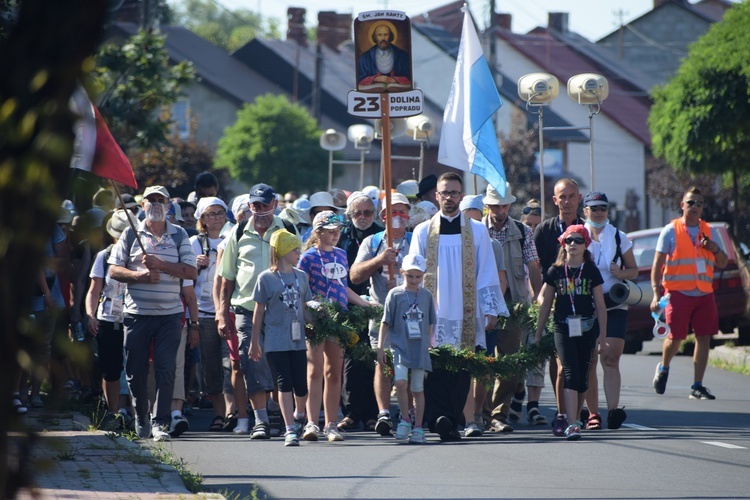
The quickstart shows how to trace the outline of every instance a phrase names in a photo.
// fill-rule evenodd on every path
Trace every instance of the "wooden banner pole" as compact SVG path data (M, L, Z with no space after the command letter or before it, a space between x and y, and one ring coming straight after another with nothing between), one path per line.
M384 193L386 233L388 248L392 248L392 241L391 199L390 195L392 186L391 173L391 141L390 118L390 101L388 93L382 93L380 98L382 133L383 183L383 188L382 192ZM388 267L390 281L394 279L394 266L392 262Z

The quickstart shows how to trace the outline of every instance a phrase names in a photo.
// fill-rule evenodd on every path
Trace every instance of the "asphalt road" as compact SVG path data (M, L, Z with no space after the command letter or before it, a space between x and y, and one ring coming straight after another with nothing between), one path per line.
M584 431L582 440L573 443L553 436L549 426L537 427L517 424L514 433L467 439L454 443L440 443L437 435L428 434L427 446L406 445L371 433L351 432L342 443L304 442L297 448L284 448L282 437L260 442L233 435L201 432L208 427L211 410L195 411L191 419L192 431L166 445L176 455L183 458L190 469L203 475L205 490L236 494L243 499L257 485L260 498L746 498L750 498L750 378L709 367L704 382L717 397L716 401L698 401L687 398L692 380L692 359L683 356L675 359L665 395L656 395L650 385L659 356L647 352L622 357L623 388L621 398L629 417L621 430ZM544 389L541 404L543 412L551 421L554 411L550 388ZM646 343L646 350L658 350L658 343Z

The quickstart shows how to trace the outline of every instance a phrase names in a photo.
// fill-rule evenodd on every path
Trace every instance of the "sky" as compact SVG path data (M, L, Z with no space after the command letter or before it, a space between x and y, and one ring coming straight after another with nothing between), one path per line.
M547 12L569 12L569 29L591 40L595 41L612 32L619 26L620 16L625 24L639 17L653 8L653 0L496 0L496 12L512 13L512 31L520 33L526 32L537 26L547 26ZM306 20L308 26L317 24L317 11L334 11L338 13L352 13L354 18L360 12L383 9L398 10L404 11L409 16L415 16L434 8L448 4L451 0L253 0L212 0L231 9L242 8L261 13L263 17L275 17L281 20L282 37L286 32L286 12L289 7L302 7L307 9ZM486 26L490 0L474 0L469 2L472 13L481 29Z

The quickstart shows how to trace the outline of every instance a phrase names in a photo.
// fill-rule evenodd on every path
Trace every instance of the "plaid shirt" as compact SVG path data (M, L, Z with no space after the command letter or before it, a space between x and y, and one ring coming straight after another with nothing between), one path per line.
M533 234L530 227L523 224L524 236L524 242L522 246L523 250L524 263L528 264L529 262L539 261L537 250L533 238ZM508 234L508 228L510 223L516 223L509 216L501 229L495 229L488 216L486 223L491 237L499 241L504 245Z

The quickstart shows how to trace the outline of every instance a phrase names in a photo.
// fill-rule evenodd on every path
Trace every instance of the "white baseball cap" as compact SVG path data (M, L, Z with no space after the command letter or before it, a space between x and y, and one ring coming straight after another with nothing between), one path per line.
M412 270L418 270L422 272L426 272L426 262L423 256L416 254L409 254L404 257L402 262L401 269L405 271Z

